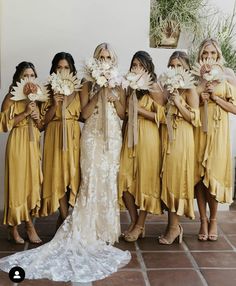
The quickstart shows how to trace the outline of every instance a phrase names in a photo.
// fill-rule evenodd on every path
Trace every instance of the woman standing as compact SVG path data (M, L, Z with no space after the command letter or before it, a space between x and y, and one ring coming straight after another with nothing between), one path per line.
M16 264L26 269L26 278L34 279L45 278L57 281L88 282L104 278L129 262L131 253L116 248L110 245L117 241L120 234L119 213L117 194L117 174L119 166L119 159L121 144L121 131L120 120L124 115L125 105L124 93L120 87L107 89L105 93L103 88L98 88L97 84L85 82L82 89L81 96L82 114L85 120L81 138L81 175L82 180L79 193L72 214L68 216L57 232L52 241L40 247L0 259L0 269L7 271ZM104 43L95 48L94 59L117 66L117 58L110 45ZM107 132L105 135L103 125L107 123ZM103 104L106 103L106 112L104 113Z
M13 101L11 93L13 87L22 79L35 79L37 76L35 68L33 64L29 62L21 62L16 68L12 83L9 89L9 94L6 95L2 104L2 111L7 113L9 116L8 120L13 126L9 135L6 148L5 169L5 192L4 215L4 224L9 225L9 236L18 244L24 244L24 240L18 232L18 226L24 220L26 224L26 232L31 243L41 243L41 240L38 236L32 222L31 216L38 216L40 205L40 194L42 179L40 163L40 132L39 130L42 126L40 118L39 110L35 102L28 102L27 100ZM34 138L33 142L29 140L29 124L31 117L33 120L33 127L32 127Z
M200 111L202 123L204 115L204 102L207 102L207 111L208 129L205 133L200 127L196 131L195 141L196 147L196 172L195 177L197 201L200 215L201 225L198 237L199 241L204 241L208 240L213 241L217 240L217 212L218 202L223 203L232 203L232 178L231 155L229 121L229 112L236 114L236 102L234 93L236 82L234 74L231 70L222 66L224 79L220 81L208 81L201 79L197 89L200 97ZM223 62L223 56L217 41L213 39L205 39L199 47L198 62L205 60L214 60L221 66ZM207 203L209 207L210 215L208 220L206 209Z
M145 70L150 76L153 83L151 87L152 91L139 89L135 92L131 92L128 96L128 112L125 129L124 139L121 154L121 158L119 176L119 201L121 206L125 206L128 210L131 218L131 224L123 234L125 241L136 241L141 235L144 236L144 226L147 213L157 214L161 214L160 187L161 153L161 146L159 130L158 128L161 120L163 120L164 114L161 104L163 104L163 96L160 88L156 81L156 76L152 59L148 53L144 51L139 51L134 54L131 62L130 69L135 71ZM137 132L137 143L129 144L130 138L130 130L133 126L137 126L136 130L131 131L131 133ZM132 110L137 108L137 119L133 118L135 116Z
M168 211L168 223L165 234L159 238L159 244L172 244L179 237L179 243L182 243L183 229L179 222L179 217L184 215L192 219L194 218L194 209L193 205L194 195L194 140L193 127L198 126L200 122L199 117L199 112L198 108L199 104L198 96L194 87L187 89L175 89L173 93L167 93L166 113L167 123L163 128L162 139L163 144L162 149L163 156L162 179L162 188L161 199ZM168 67L174 68L181 68L184 70L190 70L189 60L187 54L180 51L176 51L171 56L168 63ZM172 132L168 131L170 125Z
M90 82L86 82L83 87L81 94L82 116L85 120L85 124L83 128L83 134L81 140L81 152L82 156L81 163L82 175L83 179L81 184L80 191L87 194L91 200L98 201L90 204L92 213L95 209L97 213L96 220L93 220L92 228L96 231L98 237L103 240L112 243L119 240L120 232L120 213L117 194L117 178L119 166L120 151L122 143L121 128L121 119L124 119L125 107L125 96L122 87L107 88L107 95L103 94L103 89L99 90L98 86ZM96 48L94 52L94 58L99 61L108 63L115 67L117 66L117 58L115 53L109 44L103 43ZM104 112L104 104L103 100L105 95L107 102L106 112ZM107 125L107 134L104 136L104 118Z
M44 123L45 129L43 159L43 173L44 177L42 195L42 206L40 212L40 216L47 216L54 213L59 208L60 214L57 227L61 224L63 220L67 217L69 206L74 206L76 197L78 191L80 179L79 159L80 155L80 129L79 120L81 108L80 103L79 93L75 91L71 94L67 96L63 94L54 94L51 90L51 97L49 101L43 105L42 112L45 116ZM77 72L76 71L73 58L69 53L61 52L55 55L53 59L50 74L60 72L67 70L75 76ZM63 132L66 132L67 149L63 151ZM66 127L63 131L63 100L66 105L64 113Z

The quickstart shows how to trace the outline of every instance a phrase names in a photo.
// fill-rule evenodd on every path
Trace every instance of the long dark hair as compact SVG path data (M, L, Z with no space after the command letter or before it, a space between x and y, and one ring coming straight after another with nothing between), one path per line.
M59 61L65 59L68 63L70 68L70 72L72 72L74 76L77 72L75 66L74 60L71 54L70 53L62 52L58 52L54 57L52 61L52 65L50 70L50 74L55 73L58 66Z
M153 63L153 61L150 55L145 51L138 51L133 55L130 66L130 70L132 69L133 61L136 59L140 62L145 71L146 71L150 74L153 81L154 82L158 81L157 80L157 76L155 72L155 67ZM149 91L147 90L137 90L136 93L138 99L141 99L145 94L149 94Z
M16 85L16 83L20 81L23 73L24 73L25 70L29 68L32 69L35 75L36 78L37 76L37 75L35 67L31 62L24 61L20 63L16 66L16 70L13 76L13 78L12 82L11 87Z

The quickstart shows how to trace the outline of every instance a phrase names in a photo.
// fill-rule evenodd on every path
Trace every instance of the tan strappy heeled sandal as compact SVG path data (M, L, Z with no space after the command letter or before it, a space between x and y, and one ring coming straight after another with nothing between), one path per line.
M200 233L198 235L198 240L201 241L207 241L208 239L208 234ZM207 217L203 217L205 218L200 218L201 224L202 225L203 223L207 223L207 230L208 228L208 224L209 222Z
M164 236L159 239L159 243L164 245L168 245L172 244L177 238L178 243L181 244L183 239L183 229L181 225L180 224L177 226L169 226L169 228L176 229L178 226L179 228L179 234L177 236L173 237L170 239L169 240Z
M218 239L218 234L216 233L210 233L208 230L208 240L211 241L217 241ZM211 222L215 222L216 224L216 219L210 219L209 227L210 229L210 226Z
M126 241L131 242L138 241L136 240L140 237L144 238L145 236L145 229L144 227L137 224L136 224L131 232L128 233L124 238Z

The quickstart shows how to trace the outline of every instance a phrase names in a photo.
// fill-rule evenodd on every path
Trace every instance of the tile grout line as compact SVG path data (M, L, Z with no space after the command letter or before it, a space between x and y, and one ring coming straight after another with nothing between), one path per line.
M92 282L83 283L79 282L71 282L71 286L92 286L93 285Z
M233 248L233 250L229 250L230 249L226 250L191 250L191 253L231 253L235 251ZM141 250L142 253L146 253L150 252L155 253L185 253L185 251L183 250L172 250L174 251L168 250Z
M201 272L199 267L196 261L192 255L186 243L183 241L182 245L188 258L190 259L190 261L192 264L194 268L194 269L197 273L204 286L208 286L208 284Z
M218 224L217 223L217 227L221 230L222 234L222 235L229 245L232 247L234 253L235 251L236 253L236 248L230 241L226 235ZM232 250L231 251L232 253Z
M138 245L137 241L135 242L136 254L141 267L141 269L145 283L145 286L151 286L151 285L148 278L147 273L147 269L144 262L142 255L142 254Z

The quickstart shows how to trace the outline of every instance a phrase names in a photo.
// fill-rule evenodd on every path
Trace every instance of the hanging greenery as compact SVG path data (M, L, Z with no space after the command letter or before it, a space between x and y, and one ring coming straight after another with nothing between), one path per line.
M183 30L191 32L196 36L200 35L202 32L202 17L201 12L202 8L206 6L206 0L151 0L150 27L150 46L155 47L169 45L165 43L165 38L169 39L170 44L172 43L173 47L178 45L176 41L174 44L173 42L176 37L178 41L179 32ZM164 37L164 43L162 42Z

